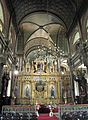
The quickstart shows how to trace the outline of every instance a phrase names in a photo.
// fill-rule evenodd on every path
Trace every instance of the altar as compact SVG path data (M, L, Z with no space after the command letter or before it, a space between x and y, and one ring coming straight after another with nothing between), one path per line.
M62 96L63 92L62 87L63 82L62 78L62 74L59 72L57 70L56 64L54 63L48 65L46 61L36 59L35 61L32 61L32 67L29 62L25 64L23 71L19 72L18 76L15 78L13 95L12 102L12 104L36 104L36 101L39 104L49 104L50 102L55 103L60 103L63 95ZM68 79L69 82L68 82L70 85L70 77L69 73L68 73L64 75L64 80L67 79Z

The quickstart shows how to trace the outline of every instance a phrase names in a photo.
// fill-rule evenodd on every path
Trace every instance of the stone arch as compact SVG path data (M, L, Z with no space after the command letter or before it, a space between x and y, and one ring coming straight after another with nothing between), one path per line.
M75 29L73 31L70 36L70 43L71 53L73 54L74 53L76 48L76 44L73 44L76 33L79 32L79 34L81 39L81 34L78 24ZM79 40L80 40L80 39L79 38Z
M2 4L0 0L0 29L1 33L3 30L4 18L4 14Z
M47 7L47 1L45 0L46 1L37 0L39 1L35 0L36 1L31 0L27 2L26 0L25 1L19 0L15 1L15 2L13 1L12 5L13 3L16 13L16 17L18 25L22 20L22 19L28 15L29 14L36 12L47 12L48 10L48 13L51 13L55 15L59 18L65 23L67 28L68 28L71 23L72 22L75 15L75 10L73 5L67 0L66 1L62 0L59 1L59 0L55 2L56 1L51 1L49 0L48 3L49 4ZM68 18L69 16L69 20Z
M87 38L87 31L86 26L88 18L88 8L87 10L83 17L82 18L82 29L84 40L88 39Z
M3 23L0 18L0 31L3 32Z
M79 31L78 30L75 34L73 44L75 44L80 37Z
M58 43L60 48L64 51L66 52L64 53L68 53L67 48L67 43L66 34L66 30L62 28L59 33L58 38L59 43Z
M5 36L6 37L8 33L9 21L10 16L6 5L5 0L1 0L2 10L3 8L4 21L3 28L3 32Z

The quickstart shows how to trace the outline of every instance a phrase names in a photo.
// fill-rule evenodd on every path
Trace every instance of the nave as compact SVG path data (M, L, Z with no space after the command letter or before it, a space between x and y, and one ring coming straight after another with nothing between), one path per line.
M0 0L0 119L14 119L12 120L23 119L45 119L74 120L87 120L88 118L88 57L88 0ZM39 107L39 109L36 108Z

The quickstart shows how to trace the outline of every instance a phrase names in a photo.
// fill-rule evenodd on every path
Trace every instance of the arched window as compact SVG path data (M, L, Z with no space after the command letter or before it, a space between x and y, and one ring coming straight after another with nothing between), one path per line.
M1 33L3 29L4 18L3 11L1 3L0 4L0 29Z
M9 32L9 38L11 44L12 42L12 35L11 28Z
M74 44L79 40L80 36L79 32L78 31L75 35L73 43Z
M87 40L88 38L88 18L87 20L86 26L87 34Z

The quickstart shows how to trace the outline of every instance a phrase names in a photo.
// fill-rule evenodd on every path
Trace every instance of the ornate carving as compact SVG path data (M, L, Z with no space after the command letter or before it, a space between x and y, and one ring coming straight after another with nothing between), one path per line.
M40 92L44 91L45 82L41 81L40 81L36 83L36 89L39 93Z

